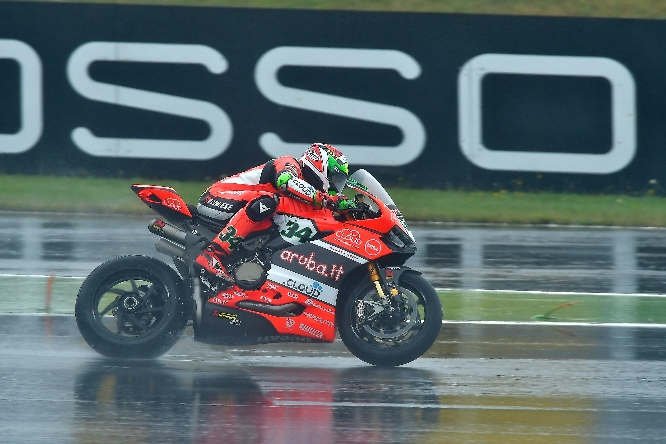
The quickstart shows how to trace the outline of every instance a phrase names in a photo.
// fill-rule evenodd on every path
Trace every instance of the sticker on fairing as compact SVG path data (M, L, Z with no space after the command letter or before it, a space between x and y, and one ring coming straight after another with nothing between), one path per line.
M289 289L297 291L299 293L326 303L330 305L335 305L337 298L338 290L330 286L276 265L272 265L268 273L267 279Z
M276 214L273 219L278 228L280 236L286 241L294 245L305 243L311 241L317 233L317 229L312 220L284 214Z

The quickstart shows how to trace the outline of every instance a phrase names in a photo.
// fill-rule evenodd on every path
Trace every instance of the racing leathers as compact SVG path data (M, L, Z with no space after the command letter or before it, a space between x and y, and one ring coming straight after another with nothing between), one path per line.
M327 206L332 209L345 210L348 202L342 195L330 196L325 192L314 187L303 178L302 168L295 157L285 156L270 161L264 164L214 183L203 193L197 208L201 214L222 221L229 219L226 225L207 248L198 256L195 262L204 270L226 281L233 282L233 278L226 269L226 259L249 234L269 229L272 224L272 216L282 205L293 205L293 199L280 199L281 196L294 198L319 208Z

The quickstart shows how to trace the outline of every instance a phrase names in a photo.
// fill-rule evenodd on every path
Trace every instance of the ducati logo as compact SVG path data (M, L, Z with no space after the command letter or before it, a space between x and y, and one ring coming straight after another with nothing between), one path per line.
M261 202L259 204L259 213L262 213L269 210L269 208Z

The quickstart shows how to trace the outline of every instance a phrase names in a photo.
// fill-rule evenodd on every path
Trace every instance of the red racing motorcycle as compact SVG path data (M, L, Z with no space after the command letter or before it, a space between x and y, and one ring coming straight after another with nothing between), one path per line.
M416 252L416 241L390 196L376 179L364 169L349 176L345 194L355 193L356 208L339 214L294 200L273 215L273 228L245 238L231 258L227 269L234 278L234 284L219 282L196 272L194 260L224 226L218 221L199 213L195 206L186 204L173 188L153 185L131 185L139 198L163 218L150 221L148 229L158 236L156 250L172 258L176 269L157 259L146 256L121 256L100 265L86 278L78 293L75 309L77 325L85 341L102 355L119 358L150 358L163 354L175 344L191 319L195 340L206 343L233 345L284 342L334 342L337 331L348 350L367 363L380 366L397 366L415 360L429 349L438 336L442 321L442 308L436 291L418 271L406 267L404 262Z

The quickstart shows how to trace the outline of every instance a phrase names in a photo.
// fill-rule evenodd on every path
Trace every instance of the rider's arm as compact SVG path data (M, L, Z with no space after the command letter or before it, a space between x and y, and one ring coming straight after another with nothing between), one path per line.
M318 206L323 206L326 198L326 194L316 189L303 179L301 167L296 159L290 156L285 156L276 159L266 164L264 177L266 182L271 182L281 193Z
M286 194L315 205L323 207L326 199L326 194L316 189L306 181L298 177L292 172L292 171L284 170L276 175L276 181L275 185L277 189Z

